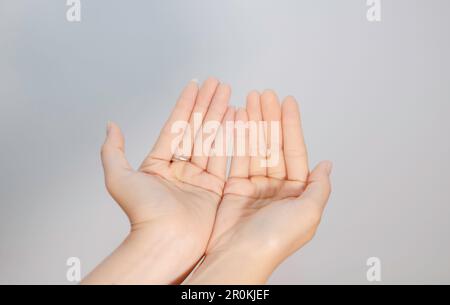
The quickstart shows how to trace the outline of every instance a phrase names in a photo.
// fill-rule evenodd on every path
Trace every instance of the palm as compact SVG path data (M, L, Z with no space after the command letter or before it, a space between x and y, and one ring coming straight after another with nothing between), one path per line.
M159 160L142 168L138 171L132 172L122 180L118 189L112 191L113 195L122 206L129 216L133 226L154 222L166 225L160 229L175 229L186 232L186 228L195 227L196 236L203 232L210 230L217 206L220 200L221 196L210 189L223 189L223 182L187 162L167 163ZM191 176L176 177L174 167L188 167L197 172ZM201 186L196 182L208 179L208 186ZM204 222L195 221L202 218Z
M185 88L170 117L162 131L158 140L148 157L146 158L138 171L133 170L125 159L124 150L124 139L117 125L111 123L108 129L108 136L102 152L107 187L111 194L129 217L133 230L148 226L165 236L175 236L189 245L183 245L187 252L192 250L195 254L193 258L197 259L204 253L213 227L217 206L222 196L226 172L226 158L220 157L192 156L189 161L182 161L174 155L173 146L179 135L173 133L171 128L175 123L180 121L192 123L194 113L200 113L205 121L220 121L233 120L234 113L228 107L230 92L229 87L219 83L214 79L208 79L199 91L197 83L192 82ZM195 147L195 139L182 138L176 143L179 147L185 141L192 143L191 152ZM195 132L204 132L199 129Z
M301 194L304 184L291 181L284 181L263 177L256 177L249 179L237 179L231 178L227 183L226 192L219 208L213 236L210 246L215 252L228 247L230 243L236 244L245 244L249 247L271 251L289 248L289 251L293 251L312 236L313 229L317 224L317 216L312 209L308 210L295 199ZM247 193L231 191L239 189L253 190ZM298 240L300 234L304 239Z
M279 149L280 161L273 167L265 168L260 166L261 158L256 156L237 157L233 158L230 175L225 187L223 199L219 207L212 237L208 249L208 253L221 252L233 247L241 246L248 249L256 249L260 252L266 251L271 255L291 253L311 239L319 222L323 207L321 203L317 205L317 195L310 190L316 187L314 174L309 177L305 147L301 130L299 113L295 102L292 98L288 98L281 108L275 94L269 91L260 96L256 92L249 95L247 107L247 112L238 112L236 120L248 121L282 121L281 141L276 144L270 142L271 137L266 136L268 148Z
M320 166L310 174L307 165L306 151L301 130L299 112L295 101L290 97L280 106L274 93L268 91L261 96L257 93L250 94L247 110L241 109L235 113L233 109L228 107L230 88L214 79L208 79L200 89L193 81L185 88L151 152L137 171L132 169L125 157L123 136L118 126L112 122L108 126L108 135L102 150L102 158L105 174L105 180L108 190L130 219L133 234L124 243L132 248L130 254L137 262L142 252L134 250L143 248L138 236L145 236L155 244L170 244L169 260L175 263L178 271L168 273L163 282L178 282L192 270L204 254L233 248L240 245L247 246L250 251L272 250L272 255L282 256L303 245L313 234L329 194L329 184L326 166ZM224 140L208 128L197 128L195 114L201 114L201 126L209 126L213 122L222 122L222 128L230 121L282 121L282 141L271 142L270 129L266 135L267 147L271 153L279 149L280 161L267 168L261 165L264 158L256 156L250 157L248 149L245 156L233 155L230 176L227 181L227 159L225 155L209 156L208 149ZM172 131L179 121L187 123L191 134L182 128L180 136ZM121 252L110 258L109 263L114 265ZM210 141L205 146L202 140L206 135ZM195 154L199 144L202 151L200 155ZM151 281L156 279L149 275L143 275ZM249 141L248 131L245 138L248 148ZM119 270L115 277L122 278ZM140 267L132 272L142 272ZM143 251L148 252L146 242Z

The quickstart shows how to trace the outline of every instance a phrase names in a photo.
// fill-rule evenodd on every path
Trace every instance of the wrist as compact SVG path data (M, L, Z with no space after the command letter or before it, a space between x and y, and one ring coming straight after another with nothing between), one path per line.
M271 259L263 256L253 249L249 251L242 248L234 248L224 251L208 253L199 267L193 273L185 284L192 285L204 284L219 285L239 284L244 285L256 285L265 284L278 264Z
M195 249L186 247L185 240L179 236L175 236L170 232L163 232L155 230L152 225L145 224L137 227L133 226L131 232L118 249L103 262L89 275L83 281L84 284L178 284L182 282L193 269L202 255L204 249Z

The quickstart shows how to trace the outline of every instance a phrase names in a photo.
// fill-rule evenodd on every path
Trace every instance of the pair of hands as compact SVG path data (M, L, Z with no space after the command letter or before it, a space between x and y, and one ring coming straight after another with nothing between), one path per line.
M251 92L248 97L246 109L235 110L228 106L231 92L230 87L210 77L200 88L194 80L185 87L156 144L139 169L134 171L125 158L124 138L118 126L112 122L108 124L107 138L101 150L107 189L131 220L131 234L118 249L85 279L84 283L178 284L184 282L190 284L256 284L265 283L272 272L283 260L307 243L314 235L330 193L330 182L331 162L321 162L310 174L298 106L293 97L287 97L281 105L276 95L273 91ZM174 159L172 144L177 135L170 131L176 121L185 121L194 126L193 113L201 114L205 124L209 121L230 122L281 122L281 129L278 143L270 143L273 137L264 134L269 149L278 149L280 158L275 167L262 166L261 157L248 154L232 157L229 175L226 156L192 156L188 162ZM199 145L192 135L192 151ZM248 146L249 137L246 133L245 140Z

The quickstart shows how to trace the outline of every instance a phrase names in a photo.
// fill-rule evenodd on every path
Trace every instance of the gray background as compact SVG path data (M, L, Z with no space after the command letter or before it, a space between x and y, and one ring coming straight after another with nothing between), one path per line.
M323 159L334 160L334 191L321 227L314 241L283 264L271 278L271 283L366 283L366 259L374 255L381 259L383 283L450 283L450 140L450 86L450 0L382 0L382 23L368 23L366 0L263 1L259 0L214 1L210 0L168 1L82 0L82 23L67 23L65 1L43 0L0 0L0 283L66 283L66 259L72 255L81 258L83 276L112 251L127 234L127 220L105 191L99 154L107 120L117 120L126 134L128 157L137 166L151 147L181 88L192 78L204 79L212 74L233 86L233 105L243 105L246 93L252 89L274 88L281 96L294 95L301 101L306 137L312 165Z

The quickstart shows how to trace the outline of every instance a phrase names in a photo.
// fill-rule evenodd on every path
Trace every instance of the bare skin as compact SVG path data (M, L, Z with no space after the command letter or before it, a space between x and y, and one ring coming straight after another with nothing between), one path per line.
M195 82L189 83L183 92L152 151L138 170L133 170L126 160L124 150L124 138L117 125L110 122L102 154L106 184L110 193L129 217L131 225L130 235L116 251L83 280L83 284L175 284L183 282L204 256L204 261L187 280L186 284L250 284L265 283L272 272L284 259L307 243L314 235L330 192L330 181L331 163L323 162L309 174L307 156L301 128L300 116L297 104L293 98L287 98L281 107L274 92L268 91L261 94L254 92L249 95L247 109L241 109L236 112L228 106L231 88L210 77L199 89ZM188 121L193 126L193 113L201 113L205 123L209 121L229 122L240 121L282 121L281 142L270 144L270 133L263 136L268 140L267 147L278 151L281 157L276 166L267 168L261 165L261 157L240 156L232 159L230 175L227 179L227 157L190 156L189 161L173 161L174 154L171 146L176 136L170 131L175 121ZM191 137L191 153L199 145L196 140L200 131L196 130Z
M300 115L297 104L292 97L287 97L281 107L274 92L266 91L261 96L256 92L252 92L248 98L247 111L240 109L236 115L236 121L259 120L282 122L282 143L270 143L271 137L266 135L267 147L278 150L281 156L278 166L266 168L261 166L259 157L235 157L232 161L230 176L225 187L223 200L220 204L211 240L204 261L188 282L190 284L263 284L278 265L285 259L312 239L317 228L330 193L329 175L331 171L331 162L322 162L309 176L306 148L302 133Z
M189 161L172 161L171 145L176 135L171 133L171 125L177 121L192 121L191 114L195 112L202 113L205 120L234 121L234 110L228 107L230 88L214 79L208 79L200 89L195 82L189 83L182 93L154 148L138 170L133 170L125 158L124 149L124 137L116 124L109 123L107 137L102 149L102 157L107 188L112 196L128 216L131 224L131 233L125 242L84 280L84 284L107 283L149 283L168 284L181 282L203 256L213 227L217 207L221 199L226 178L226 158L212 158L209 162L203 158L193 158Z

